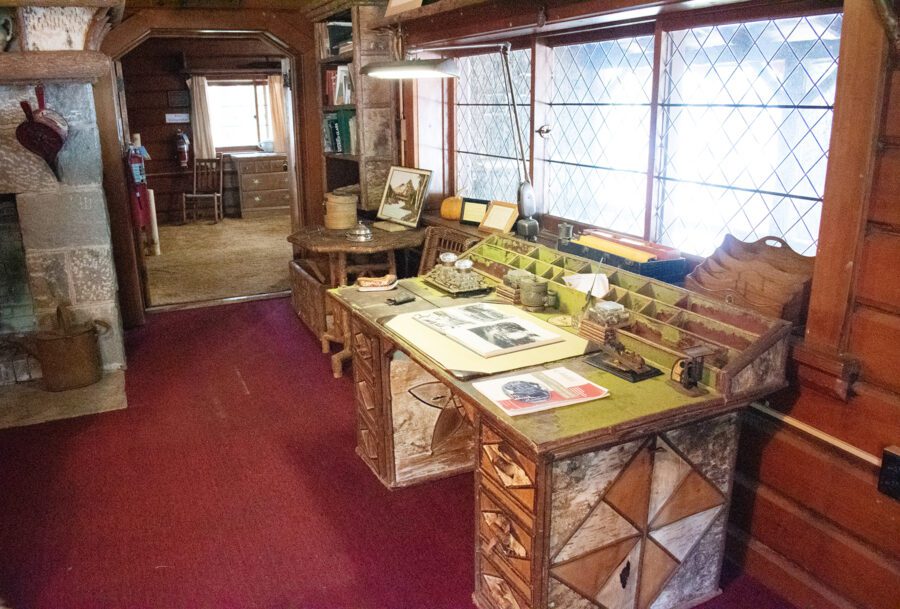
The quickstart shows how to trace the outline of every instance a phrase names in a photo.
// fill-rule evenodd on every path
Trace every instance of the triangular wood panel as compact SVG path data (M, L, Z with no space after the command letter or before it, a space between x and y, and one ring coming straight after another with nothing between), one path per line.
M638 596L638 609L648 609L679 564L667 553L651 539L646 539L641 569L640 589Z
M489 444L483 446L483 451L487 456L490 465L505 488L527 488L532 486L533 482L524 468L519 463L515 452L501 444Z
M661 438L657 438L654 459L650 496L649 517L652 521L660 509L683 480L691 471L691 466L679 455Z
M693 547L700 539L719 512L721 508L720 506L693 515L651 532L650 536L678 560L683 561Z
M522 607L508 584L503 579L489 575L483 575L482 577L485 587L493 601L499 606L509 609L522 609Z
M633 457L634 453L644 442L634 441L625 444L555 462L553 466L553 481L550 543L551 556L556 555L599 502L626 463Z
M652 528L656 529L663 527L683 518L723 504L725 500L719 491L697 472L692 470L674 493L662 507L657 516L653 519Z
M633 609L637 591L638 574L642 543L639 542L616 568L601 590L595 598L602 606L608 609Z
M552 575L586 598L595 599L614 571L629 554L638 542L639 538L631 538L575 559L567 563L556 566L551 569Z
M588 516L579 528L554 559L554 562L563 562L570 559L617 540L638 535L639 531L607 504L601 501Z
M624 516L640 529L644 529L647 524L652 462L652 456L650 450L639 450L635 456L606 494L605 501L615 508Z

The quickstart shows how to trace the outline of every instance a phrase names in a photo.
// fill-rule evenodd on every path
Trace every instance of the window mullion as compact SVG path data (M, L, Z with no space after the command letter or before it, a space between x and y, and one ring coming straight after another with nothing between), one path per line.
M647 172L645 208L644 227L643 238L649 241L653 240L655 230L653 221L654 211L654 200L653 191L656 160L659 100L659 92L662 66L661 51L663 36L662 28L657 24L654 35L654 45L651 92L650 101L650 119Z

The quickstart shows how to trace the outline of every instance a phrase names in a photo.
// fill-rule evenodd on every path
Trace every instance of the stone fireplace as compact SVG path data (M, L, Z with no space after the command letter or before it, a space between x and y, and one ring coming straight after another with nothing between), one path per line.
M0 275L0 308L0 340L4 333L54 328L57 305L66 304L76 323L96 319L106 321L113 329L99 339L105 376L101 384L109 394L108 377L118 377L113 384L121 390L121 408L124 404L124 383L120 381L125 364L122 327L117 300L117 287L106 202L102 184L102 160L91 79L79 73L79 67L67 70L64 65L104 64L89 47L100 44L96 29L107 30L103 9L74 7L78 3L59 0L60 7L18 9L19 48L4 53L0 46L0 232L5 242L0 252L11 265ZM47 107L61 114L68 124L68 137L57 158L57 177L44 159L23 147L15 137L16 127L26 119L19 102L26 100L36 108L35 84L44 84ZM8 357L5 371L0 349L0 409L16 407L3 398L3 391L16 391L19 399L24 388L11 389L11 381L29 380L40 375L39 365L32 361L11 373ZM58 75L47 68L57 65ZM12 243L15 235L21 235L17 243ZM13 306L20 316L13 317Z

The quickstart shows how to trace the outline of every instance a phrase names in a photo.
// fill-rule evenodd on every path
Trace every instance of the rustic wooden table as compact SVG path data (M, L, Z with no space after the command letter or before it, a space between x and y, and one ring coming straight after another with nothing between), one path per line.
M395 315L462 303L415 279L403 280L396 294L410 293L417 299L401 306L387 306L384 293L360 292L354 287L329 291L336 309L343 309L349 321L357 413L357 453L387 487L395 488L475 470L476 563L475 600L481 609L580 609L589 607L673 609L691 607L717 595L738 435L737 411L762 396L783 386L789 325L769 319L770 327L735 362L735 373L700 395L686 395L662 376L633 384L589 365L581 357L526 368L518 372L538 371L561 364L610 390L609 398L512 418L480 394L470 381L444 369L428 354L428 345L414 344L385 325ZM628 274L637 284L647 279Z
M328 259L327 275L320 270L313 259L306 262L320 278L327 278L327 288L348 286L348 276L366 273L384 273L397 274L396 250L422 246L425 236L425 229L412 229L404 231L390 232L372 228L373 240L365 242L354 242L346 239L347 230L333 230L318 226L304 228L289 236L287 240L305 253L326 255ZM324 353L330 352L330 342L341 344L343 348L331 357L332 368L335 379L342 376L343 362L351 357L350 343L347 339L348 325L342 310L333 311L331 330L326 329L320 337ZM368 256L385 255L385 261L368 261L348 265L348 258L352 255Z

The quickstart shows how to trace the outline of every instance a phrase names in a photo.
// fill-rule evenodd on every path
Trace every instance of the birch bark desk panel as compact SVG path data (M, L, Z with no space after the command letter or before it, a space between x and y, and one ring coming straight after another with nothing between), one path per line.
M509 267L533 269L548 278L559 293L562 313L580 312L584 296L555 283L567 272L607 272L612 288L606 298L620 301L632 311L632 324L619 332L620 340L666 372L686 347L701 343L722 347L702 378L706 394L689 396L673 387L665 375L633 384L587 364L582 357L533 366L520 372L563 365L611 391L606 399L511 418L473 388L472 380L442 369L427 353L428 346L413 344L384 325L395 315L461 303L415 279L402 281L398 293L411 292L417 300L397 307L384 304L385 293L361 293L351 287L328 293L349 318L357 402L357 453L386 486L394 488L475 469L476 566L475 599L481 609L664 609L692 607L717 594L737 441L737 409L784 386L789 325L603 265L505 237L491 237L465 254L488 279L498 279ZM490 295L462 302L492 301Z

